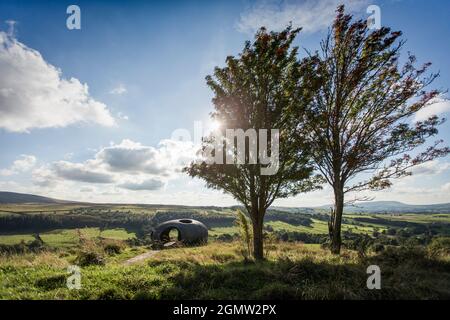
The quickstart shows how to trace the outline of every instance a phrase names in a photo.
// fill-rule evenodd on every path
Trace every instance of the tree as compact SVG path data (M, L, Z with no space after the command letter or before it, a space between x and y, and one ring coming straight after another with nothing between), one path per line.
M214 76L207 76L205 80L214 93L213 102L215 109L211 116L216 121L221 123L221 134L204 138L202 149L207 150L214 143L223 142L223 149L212 153L224 160L230 154L239 155L237 138L223 138L224 129L238 129L246 132L245 145L245 163L239 162L235 158L231 164L227 161L223 164L204 161L194 161L185 170L190 176L205 179L207 187L225 191L243 204L252 222L253 232L253 253L255 260L263 259L263 222L266 211L276 198L283 198L317 188L318 176L312 176L313 169L306 145L294 145L293 134L285 110L302 104L302 92L304 85L300 64L296 59L298 48L292 47L292 43L300 30L289 27L281 32L267 32L263 27L258 31L253 43L247 42L242 52L238 57L230 56L226 58L226 68L215 68ZM250 139L249 129L259 131L263 129L271 131L270 146L267 150L273 155L278 151L278 160L276 164L255 163L251 161L257 154L261 156L261 146L268 143L269 138L259 134ZM271 140L274 129L279 130L279 146L277 151ZM269 175L262 174L261 169L276 169Z
M309 107L305 109L303 105L294 114L294 118L304 117L300 125L305 126L310 133L308 139L314 150L313 155L316 169L321 173L334 190L334 205L329 223L329 230L332 253L340 253L341 241L341 223L345 196L348 192L366 190L379 190L390 187L393 179L411 174L409 168L449 153L449 148L440 146L441 140L424 149L412 152L438 133L437 126L444 121L433 115L424 121L412 122L412 116L420 110L432 103L439 97L439 90L425 90L438 75L432 74L426 75L430 62L417 69L415 56L409 55L403 67L399 67L400 52L404 44L400 37L402 32L393 32L387 27L372 31L368 29L366 20L353 21L352 16L344 13L344 6L337 8L337 15L327 38L322 42L320 51L305 58L304 64L309 66L310 78L310 91L314 91Z

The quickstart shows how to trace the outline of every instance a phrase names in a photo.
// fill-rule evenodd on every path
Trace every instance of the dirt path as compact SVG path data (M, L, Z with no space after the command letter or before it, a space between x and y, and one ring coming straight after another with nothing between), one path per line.
M141 262L151 257L157 253L159 251L153 250L147 252L134 257L127 260L122 264L127 265L131 265L136 263Z

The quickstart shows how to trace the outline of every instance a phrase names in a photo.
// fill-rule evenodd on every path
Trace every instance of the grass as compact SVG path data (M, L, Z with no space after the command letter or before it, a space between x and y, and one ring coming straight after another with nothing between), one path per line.
M30 234L26 234L20 235L22 234L19 234L15 235L0 235L0 244L4 244L11 245L20 243L22 241L26 242L34 240L34 237Z
M96 237L99 237L107 239L120 240L124 240L135 237L135 233L130 233L123 229L107 229L100 232L100 228L84 228L80 229L63 229L55 230L49 232L41 233L40 236L46 245L53 247L71 247L77 245L80 239L77 230L79 230L83 238L88 239L92 239ZM34 240L33 234L24 234L22 235L0 235L0 244L16 244L21 242L22 240L26 242Z
M62 252L46 252L18 256L0 257L0 299L383 299L450 299L450 261L429 257L426 251L417 249L391 250L362 259L354 251L344 250L341 256L335 256L317 246L309 246L296 243L273 243L266 246L269 250L266 261L258 263L245 262L241 256L239 244L214 242L204 246L163 250L148 260L132 266L124 266L123 262L131 256L139 254L145 248L127 248L122 254L107 258L106 265L83 267L81 271L82 289L70 290L66 288L67 266L72 263L73 257ZM382 275L382 290L368 290L366 286L366 267L372 264L380 265Z
M150 250L144 246L128 246L125 240L136 236L123 229L109 229L87 228L77 229L63 229L40 233L47 249L38 253L26 253L18 255L0 255L0 299L450 299L450 254L437 256L422 248L388 248L380 253L369 253L368 257L362 258L355 251L343 250L341 256L332 255L317 244L304 244L292 242L270 242L265 245L266 261L258 263L250 262L244 259L239 242L221 242L215 240L219 235L239 233L236 226L227 226L208 230L212 241L203 246L174 248L160 251L149 259L130 266L124 265L124 261ZM355 218L379 217L387 220L406 221L419 223L450 222L450 214L354 215L343 216L349 224L343 225L343 231L371 234L374 230L383 231L388 226L367 222L359 222L357 226L349 223ZM82 267L82 290L70 290L66 288L67 266L75 264L81 253L86 251L98 253L104 261L104 265ZM297 226L280 221L272 221L265 223L277 231L283 230L318 234L328 234L327 221L316 219L312 216L312 226ZM69 206L39 206L25 205L10 207L3 205L0 210L14 211L18 214L36 214L48 210L58 215L77 208ZM102 205L92 210L126 211L135 214L152 213L171 209L133 205L112 206ZM367 267L373 264L379 265L382 273L382 291L366 289ZM33 234L0 235L0 244L13 244L34 240ZM113 243L121 248L117 253L107 253L104 247Z
M273 230L277 231L298 232L316 234L328 234L328 226L327 221L312 219L313 223L310 227L301 225L296 226L285 222L279 221L270 221L264 224L265 226L269 226L273 228ZM353 233L366 234L371 234L375 230L376 226L364 225L362 226L358 225L342 224L342 231L347 231L351 230ZM209 232L209 236L216 237L223 234L233 234L238 233L238 229L235 225L231 227L220 227L212 228ZM377 228L380 231L384 230L383 225Z

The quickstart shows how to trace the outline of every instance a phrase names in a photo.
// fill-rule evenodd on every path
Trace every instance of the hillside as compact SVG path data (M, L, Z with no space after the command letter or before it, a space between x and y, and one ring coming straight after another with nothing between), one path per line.
M344 210L348 213L435 213L450 213L450 203L423 205L415 205L394 201L374 201L372 202L364 202L346 206ZM82 202L55 199L47 197L30 194L17 193L13 192L0 192L0 204L23 204L27 203L44 204L61 204L80 203ZM317 207L282 207L274 206L269 209L274 210L292 213L313 214L319 212L327 211L333 206L330 204ZM188 209L211 210L221 210L225 208L214 206L188 206L180 205L136 204L136 205L148 207ZM228 209L234 209L239 208L239 206L233 206ZM111 203L110 205L115 205Z
M37 195L19 193L11 192L0 192L0 204L22 204L27 203L48 204L52 204L71 203L71 201L59 200Z
M395 201L375 201L371 202L366 202L358 203L351 205L345 206L344 211L348 213L362 212L365 213L446 213L450 212L450 203L435 204L425 205L413 205ZM322 206L319 208L325 209L329 209L331 205Z

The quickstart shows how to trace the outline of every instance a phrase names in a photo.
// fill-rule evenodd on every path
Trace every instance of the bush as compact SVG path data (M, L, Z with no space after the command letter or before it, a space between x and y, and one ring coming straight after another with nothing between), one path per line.
M218 236L217 236L216 240L218 241L225 242L232 242L234 239L233 235L229 234L222 234Z
M122 246L116 243L107 243L103 248L103 249L108 255L112 255L119 254L122 252Z
M385 248L383 244L376 243L378 244L374 244L372 247L374 252L378 253L383 251Z
M103 265L105 264L103 256L97 252L93 251L84 251L80 252L75 261L77 265L84 267L84 266L97 265Z
M450 255L450 237L436 237L438 238L434 238L428 246L428 250L431 255L434 256Z
M10 245L6 244L0 244L0 254L23 254L29 252L37 253L42 251L46 248L42 241L36 239L32 241L27 243L26 244L23 240L19 243Z

